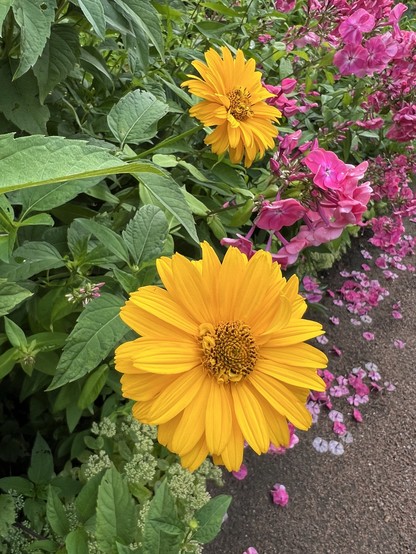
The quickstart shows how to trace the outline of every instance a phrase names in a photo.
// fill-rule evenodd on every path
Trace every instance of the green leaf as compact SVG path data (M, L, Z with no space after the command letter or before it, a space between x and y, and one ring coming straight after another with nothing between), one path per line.
M31 226L31 225L40 226L54 226L54 221L52 216L46 213L41 213L18 222L18 227Z
M50 37L41 55L34 66L33 71L38 82L40 96L40 100L42 104L50 91L51 91L70 74L79 59L80 53L80 45L77 31L74 26L67 24L52 25Z
M2 494L0 497L0 537L6 536L10 527L12 526L16 519L16 515L13 498L11 496Z
M122 234L123 239L136 265L158 258L163 250L164 243L168 234L168 223L164 214L160 209L152 205L145 205L140 209L130 221Z
M151 93L137 89L128 93L120 99L118 103L114 105L107 117L108 124L113 134L122 146L126 143L139 144L153 137L157 132L156 124L169 110L169 106L159 100Z
M0 479L0 488L6 492L11 490L15 491L19 494L26 496L32 496L34 492L34 487L33 483L26 479L21 477L5 477Z
M75 326L68 339L57 368L57 372L48 390L52 390L82 377L94 369L110 352L123 337L128 329L119 317L120 307L126 303L124 299L104 292L100 297L89 303L79 317Z
M158 176L151 173L142 172L134 175L142 184L154 200L154 203L168 212L173 215L176 220L184 227L194 241L199 243L194 220L190 209L184 201L183 195L179 186L169 174L165 172Z
M8 318L4 317L5 328L5 332L9 341L14 347L19 348L27 346L27 340L25 334L21 328L14 322Z
M157 12L150 2L147 0L114 0L114 3L118 5L127 20L131 21L135 29L137 35L138 33L145 36L151 44L153 44L158 52L163 61L164 57L164 44L160 20Z
M21 356L21 354L18 348L13 347L13 348L7 350L7 351L0 355L0 379L4 378L8 374L10 373Z
M5 19L12 4L14 0L0 0L0 38L2 35L2 26Z
M9 282L5 279L0 279L0 317L9 313L18 305L27 298L33 295L33 293L26 289L13 282Z
M43 271L61 267L65 265L63 260L60 254L53 246L46 242L29 242L15 250L14 259L11 263L1 265L1 274L11 280L23 280Z
M16 72L13 79L18 79L32 67L41 54L50 35L50 29L55 17L56 0L14 0L12 7L16 21L20 28L21 35L20 40L20 62Z
M0 111L9 121L22 130L32 134L42 134L46 133L46 124L50 116L49 110L46 106L42 106L39 100L38 93L38 86L35 77L31 71L13 82L12 69L10 68L15 66L14 60L7 61L0 63L0 81L1 85L0 104ZM26 164L25 168L26 172L30 166Z
M178 517L174 498L168 488L167 482L165 479L157 490L150 504L143 532L143 537L142 541L144 552L150 552L153 554L164 554L168 552L172 554L179 554L180 549L185 533L183 524Z
M205 544L213 540L218 534L220 532L223 519L232 500L232 497L227 495L220 495L208 500L210 501L195 513L195 518L198 522L199 526L193 535L192 538L200 543Z
M99 395L102 389L105 384L108 374L109 369L107 364L103 364L94 371L88 378L85 383L83 387L77 403L79 408L83 409L87 408L90 404L94 402Z
M111 252L119 259L129 263L129 254L126 246L121 236L109 228L95 221L86 219L77 219L76 221L88 232L92 234Z
M78 3L87 20L88 20L99 37L103 40L105 39L106 24L105 19L104 10L100 0L78 0Z
M113 467L106 471L99 487L97 501L96 530L96 538L99 548L103 551L109 554L117 551L116 542L117 541L127 545L135 540L137 518L135 505L126 483L116 469Z
M65 511L64 507L55 490L50 484L48 490L48 494L46 508L46 512L48 523L56 535L62 537L68 534L70 529L68 518Z
M68 554L89 554L88 541L88 536L85 530L79 527L78 528L70 532L67 536L65 540L65 546Z
M54 471L53 460L50 448L41 435L37 432L36 438L31 455L31 463L28 472L29 479L36 485L48 483L53 475Z
M75 508L78 519L83 523L87 522L95 513L96 509L98 490L100 484L103 476L103 471L95 475L87 481L75 500Z
M293 75L293 67L290 61L287 57L283 57L280 61L279 66L279 75L281 80L290 76Z

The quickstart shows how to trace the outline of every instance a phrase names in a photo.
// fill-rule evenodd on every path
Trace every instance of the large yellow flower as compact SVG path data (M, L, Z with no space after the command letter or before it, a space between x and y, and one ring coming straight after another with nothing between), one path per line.
M250 260L236 248L230 246L222 263L208 243L202 243L203 260L191 261L179 254L157 260L157 268L166 290L156 286L145 286L133 293L121 311L121 318L142 337L119 346L116 352L116 369L124 374L121 379L123 395L136 401L132 412L140 422L158 425L158 441L180 456L183 466L195 470L210 453L215 463L224 464L228 470L238 470L242 462L244 439L259 454L267 451L270 444L287 446L289 441L288 421L300 429L309 429L312 417L304 405L310 389L325 391L325 383L316 373L316 369L325 367L328 359L321 351L303 342L323 333L321 325L302 318L306 308L305 302L298 292L298 279L293 275L287 282L267 251L259 251Z
M232 163L239 163L245 155L245 166L250 167L257 155L262 158L267 148L274 148L275 144L274 140L278 132L271 122L276 122L282 114L278 109L267 104L264 100L274 96L261 84L261 73L255 70L255 59L245 60L243 52L237 49L235 60L226 46L221 48L223 58L212 48L205 53L206 64L194 60L192 64L202 77L187 75L191 78L181 84L187 86L192 94L205 99L190 109L190 114L198 119L206 126L218 126L204 141L212 146L212 151L219 156L228 150Z

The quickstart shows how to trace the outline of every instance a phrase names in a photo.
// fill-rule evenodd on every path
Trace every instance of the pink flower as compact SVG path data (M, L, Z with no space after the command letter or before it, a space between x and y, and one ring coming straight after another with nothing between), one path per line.
M254 223L261 229L278 231L284 227L293 225L297 221L302 218L306 211L306 210L296 199L288 198L290 199L277 200L273 202L264 202L262 206L259 214Z
M336 65L342 75L356 75L359 77L365 76L367 72L367 63L368 53L367 49L358 44L348 44L336 53L333 60L334 65Z
M391 140L395 140L399 142L406 142L416 138L416 104L407 104L393 116L393 124L386 134L386 137Z
M345 424L339 421L334 421L333 426L333 430L335 434L339 435L343 435L346 433L347 429Z
M307 167L311 170L314 175L313 181L316 185L324 190L329 189L338 189L340 185L339 184L344 178L347 172L347 166L338 158L336 154L330 151L327 151L321 148L317 148L309 153L304 159L303 161Z
M398 23L404 12L408 9L406 5L402 3L398 3L398 4L394 6L389 15L388 21L393 27L393 32L394 36L401 35L401 32Z
M248 239L238 234L237 235L237 239L228 238L224 238L220 241L223 246L234 246L236 247L249 258L254 254L252 242Z
M289 500L289 496L284 485L283 485L276 483L273 488L271 492L273 503L279 505L283 507L286 506Z
M406 345L407 344L403 341L399 339L394 339L393 344L395 348L400 349L404 349Z
M375 337L374 333L370 332L364 332L362 335L365 340L370 341L374 340Z
M363 420L362 414L361 413L357 408L353 408L353 410L352 414L354 419L358 422L362 422Z
M275 0L274 5L276 11L279 11L284 13L293 10L296 4L296 0Z
M243 554L259 554L257 550L253 547L249 547Z
M242 480L246 478L248 471L246 466L245 465L243 463L238 471L233 471L232 473L235 478L239 480Z
M392 313L392 317L395 319L402 319L402 315L399 311L395 310L393 310Z
M343 21L339 27L339 32L345 43L356 45L362 42L362 32L368 32L372 31L375 25L375 20L374 16L365 10L361 8L355 11L354 11L352 15Z
M258 41L263 44L266 44L272 40L272 36L269 34L263 34L258 36Z

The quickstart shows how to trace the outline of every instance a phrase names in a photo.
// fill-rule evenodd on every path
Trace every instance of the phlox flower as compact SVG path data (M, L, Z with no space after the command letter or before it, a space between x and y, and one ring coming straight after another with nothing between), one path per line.
M248 473L247 466L244 464L243 463L238 471L233 471L232 473L235 478L239 480L244 480L246 477Z
M287 505L289 500L289 496L284 485L277 483L273 486L271 493L273 501L273 503L279 505L283 507Z
M256 226L262 229L269 230L278 231L284 227L290 226L303 217L307 210L296 200L291 198L287 199L277 200L273 202L263 202L260 212L255 221Z
M274 6L276 11L277 11L284 12L282 13L288 12L294 9L296 4L296 0L274 0Z
M372 31L375 25L375 17L364 9L361 8L353 12L353 14L344 20L339 27L339 33L346 44L356 45L361 43L362 39L362 33Z
M317 148L309 153L303 160L304 164L311 170L314 175L313 182L319 187L323 189L335 189L339 188L341 183L345 176L347 171L347 166L340 160L336 154L330 151L327 151L321 148Z
M340 50L336 52L333 62L338 68L342 75L355 75L359 77L364 77L367 73L367 68L368 50L359 44L348 44Z

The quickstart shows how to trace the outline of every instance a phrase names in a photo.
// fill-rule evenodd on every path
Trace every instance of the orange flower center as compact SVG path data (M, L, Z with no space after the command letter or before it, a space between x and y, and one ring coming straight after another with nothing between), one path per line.
M250 327L240 321L221 323L215 327L210 324L204 324L200 326L200 341L203 352L202 364L204 368L216 378L219 383L237 382L246 377L252 372L256 364L258 349L251 333Z
M249 91L245 88L240 87L231 91L227 95L230 101L230 106L228 110L235 119L239 121L243 121L252 116L251 103L250 99L251 95Z

